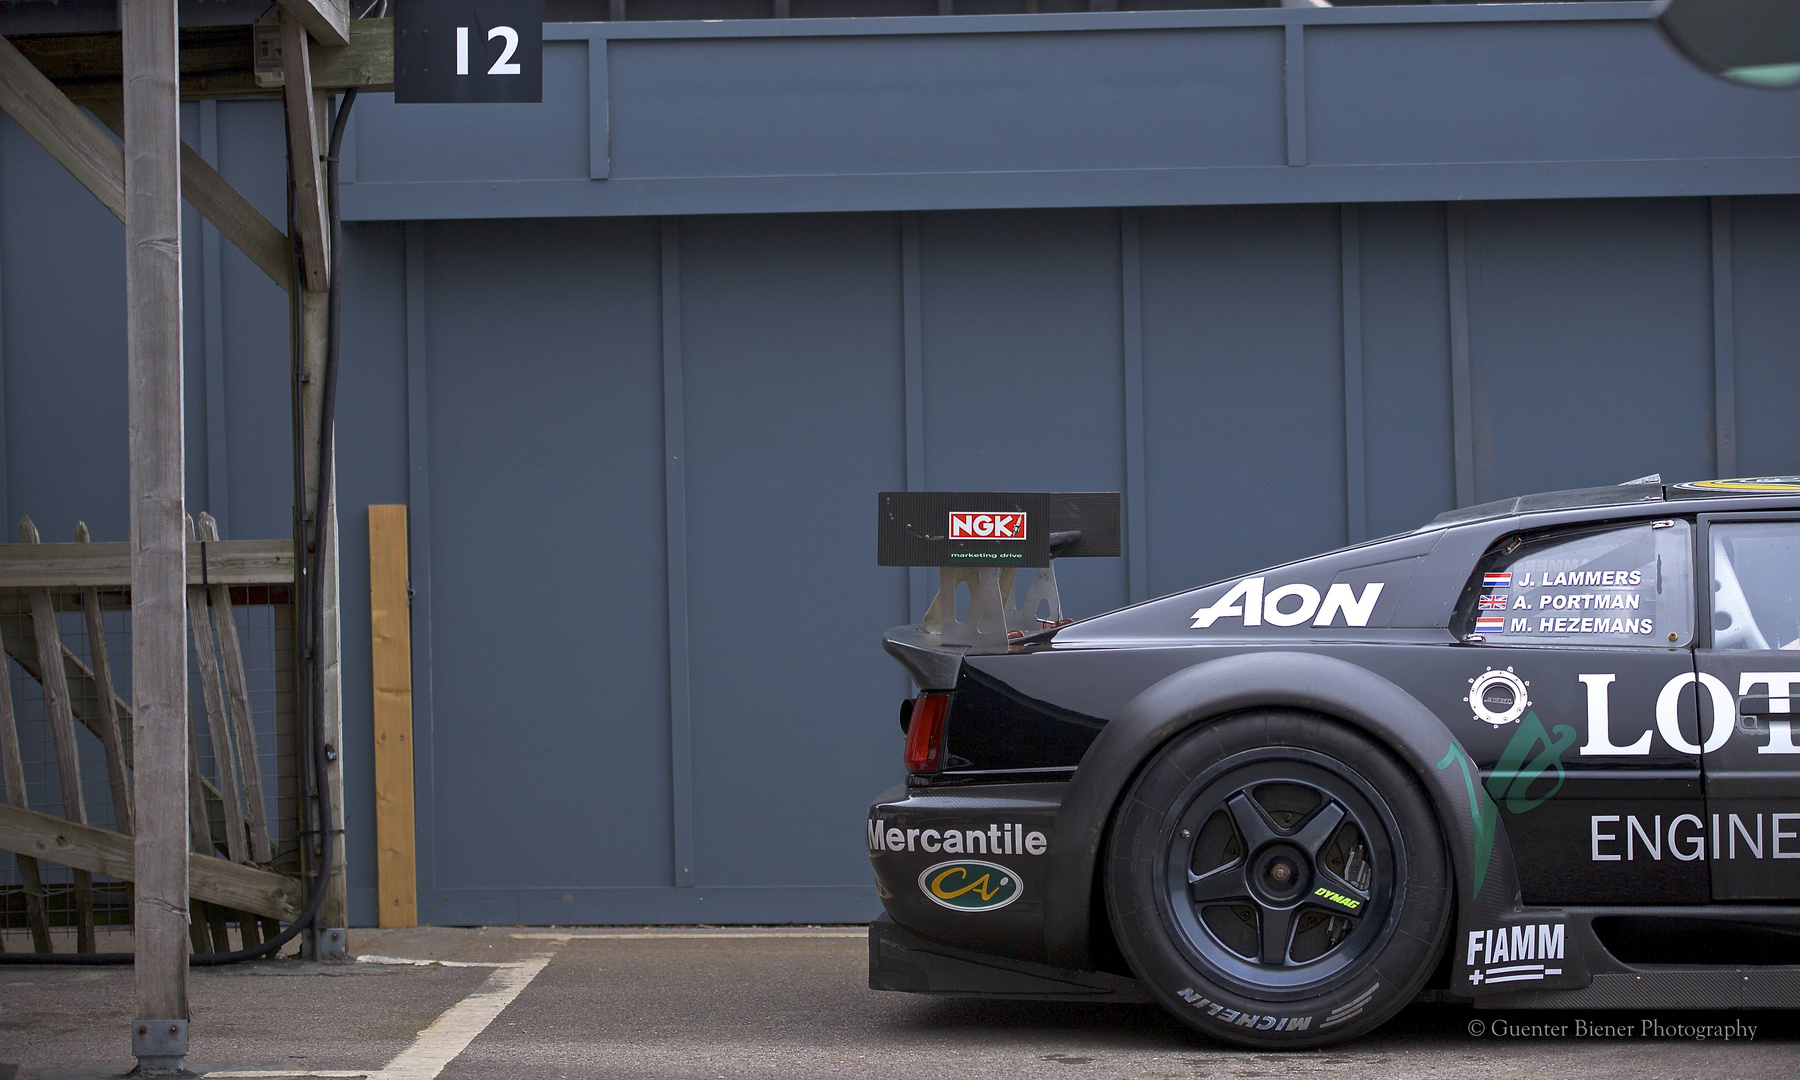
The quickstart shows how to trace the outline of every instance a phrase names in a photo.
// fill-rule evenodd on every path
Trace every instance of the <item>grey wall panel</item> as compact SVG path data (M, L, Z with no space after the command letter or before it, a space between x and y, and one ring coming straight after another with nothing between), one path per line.
M368 505L406 503L408 449L403 226L380 223L349 227L343 233L343 316L337 423L337 486L340 524L341 674L343 685L343 766L346 820L363 826L346 830L345 852L351 924L368 926L376 922L375 790L372 758L373 742Z
M1123 490L1125 465L1120 250L1116 211L1028 211L925 215L921 242L926 487L937 490ZM1123 560L1072 560L1057 569L1066 611L1091 615L1126 603L1129 595Z
M1444 210L1440 204L1374 204L1360 207L1368 517L1370 536L1380 536L1414 528L1455 504Z
M123 225L9 119L0 119L0 256L4 256L6 395L8 518L0 528L0 540L15 541L18 517L32 515L47 540L68 539L76 520L85 519L96 540L125 540L128 532L124 326Z
M543 104L394 104L393 94L372 94L360 99L354 112L355 180L359 183L572 179L588 178L588 62L585 42L546 42L543 60Z
M426 313L433 506L431 524L435 711L431 752L435 801L419 811L433 817L435 882L421 897L421 917L443 921L516 921L519 910L461 903L455 889L669 885L668 787L665 661L657 252L654 222L444 224L426 231Z
M1321 165L1513 161L1644 161L1668 157L1674 144L1696 157L1793 155L1792 103L1775 94L1751 92L1703 73L1670 48L1648 21L1640 22L1512 22L1487 25L1476 32L1461 24L1411 26L1396 34L1394 26L1313 26L1307 33L1308 112L1310 161Z
M1000 170L1157 168L1278 164L1282 159L1281 33L1274 27L1195 32L1028 35L1003 34L621 41L611 46L613 174L620 178L978 172Z
M292 535L291 383L288 296L227 241L221 244L223 317L222 340L226 358L225 391L230 517L228 539L274 538ZM273 222L286 229L285 128L279 103L260 102L221 102L218 107L219 171Z
M1620 482L1652 471L1679 478L1711 476L1712 352L1708 209L1704 200L1684 201L1603 201L1473 205L1468 209L1470 328L1474 383L1476 502L1557 488Z
M874 492L904 486L898 222L889 214L803 218L700 218L681 223L681 321L687 442L689 637L691 643L695 885L707 886L841 885L865 889L865 918L877 910L864 851L850 835L860 829L869 794L899 781L903 772L893 706L908 690L905 676L873 643L887 627L907 621L904 574L874 566ZM800 761L805 782L782 782Z
M1339 220L1336 207L1264 208L1149 210L1143 216L1144 370L1150 595L1161 595L1342 544L1346 535Z
M1800 249L1800 206L1792 199L1734 199L1732 207L1735 287L1736 394L1739 440L1738 471L1745 475L1800 474L1800 385L1800 263L1794 256Z

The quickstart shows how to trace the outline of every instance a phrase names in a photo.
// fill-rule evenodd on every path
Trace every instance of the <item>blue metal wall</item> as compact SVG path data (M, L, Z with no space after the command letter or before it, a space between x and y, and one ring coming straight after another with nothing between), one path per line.
M850 920L877 910L861 847L862 807L901 773L894 707L908 685L877 636L922 611L924 583L874 565L872 493L883 488L1117 489L1127 493L1127 557L1067 567L1068 605L1084 614L1412 525L1456 504L1649 473L1691 477L1800 469L1798 98L1728 87L1687 71L1641 21L1643 4L1553 6L754 24L551 26L543 106L399 108L374 97L358 105L348 214L342 421L347 776L353 915L374 919L365 505L408 502L412 518L421 917L437 923ZM107 540L125 531L120 229L14 127L0 125L0 255L7 513L56 522L84 515ZM229 508L228 536L282 535L287 527L285 311L280 293L194 222L189 246L191 502ZM279 218L281 114L253 101L188 113L229 177Z

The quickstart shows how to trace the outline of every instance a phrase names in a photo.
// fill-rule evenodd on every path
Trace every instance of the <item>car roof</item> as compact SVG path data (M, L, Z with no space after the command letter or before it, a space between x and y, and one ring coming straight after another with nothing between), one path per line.
M1800 476L1773 476L1703 480L1665 486L1657 474L1622 484L1570 489L1531 494L1469 506L1442 513L1417 531L1432 530L1522 514L1686 501L1762 497L1800 497Z
M1633 481L1625 484L1571 489L1520 496L1456 509L1440 514L1419 531L1424 531L1526 513L1652 503L1665 501L1665 487L1657 480Z

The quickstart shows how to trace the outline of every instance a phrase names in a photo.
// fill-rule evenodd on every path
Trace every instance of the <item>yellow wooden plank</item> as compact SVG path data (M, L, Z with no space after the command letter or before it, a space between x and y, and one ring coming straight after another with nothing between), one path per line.
M411 927L417 924L412 692L406 507L402 505L371 505L369 513L374 746L379 922L381 928Z

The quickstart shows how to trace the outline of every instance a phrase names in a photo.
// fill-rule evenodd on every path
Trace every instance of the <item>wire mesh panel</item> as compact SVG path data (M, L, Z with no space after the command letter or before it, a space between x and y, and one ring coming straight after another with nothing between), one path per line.
M229 586L230 614L236 626L254 747L237 747L238 768L259 772L270 842L268 868L297 877L302 867L293 594L291 585ZM27 809L63 818L65 805L44 687L37 675L38 653L31 604L24 589L0 589L0 637L5 649L4 668L13 701ZM106 763L96 671L99 650L90 638L80 589L50 589L56 627L63 649L87 823L124 832ZM200 646L212 650L215 666L225 665L214 632L195 633L197 617L189 612L189 724L197 774L203 778L210 835L201 847L208 854L227 855L220 753L230 748L214 746L200 672ZM131 614L128 588L98 589L104 644L126 763L131 761ZM75 871L41 859L37 864L52 944L57 952L75 952L79 911ZM0 941L7 951L34 951L25 879L15 854L0 850ZM128 950L132 912L130 883L98 874L93 876L92 911L100 950ZM213 606L199 610L198 617L219 618L225 613ZM10 802L17 800L0 775L0 790Z

